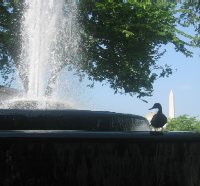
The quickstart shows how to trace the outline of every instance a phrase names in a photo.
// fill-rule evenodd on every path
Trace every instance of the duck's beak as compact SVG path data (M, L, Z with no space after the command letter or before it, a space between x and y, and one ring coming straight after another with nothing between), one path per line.
M155 108L153 107L151 108L148 109L151 110Z

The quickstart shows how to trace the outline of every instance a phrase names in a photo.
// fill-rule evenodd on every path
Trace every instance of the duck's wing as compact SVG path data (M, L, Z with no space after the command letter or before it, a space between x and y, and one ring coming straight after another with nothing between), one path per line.
M150 122L153 127L154 122L155 123L157 119L156 115L158 114L155 114L152 118Z
M164 124L168 123L167 122L167 117L163 114L162 113L161 122Z
M163 114L155 114L152 119L151 121L151 125L156 128L160 128L164 126L167 122L167 117Z

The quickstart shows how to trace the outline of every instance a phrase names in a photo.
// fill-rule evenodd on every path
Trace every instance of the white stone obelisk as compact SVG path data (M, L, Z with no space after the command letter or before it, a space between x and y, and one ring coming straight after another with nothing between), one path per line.
M171 119L175 117L175 113L174 102L174 95L172 90L171 89L169 96L169 119Z

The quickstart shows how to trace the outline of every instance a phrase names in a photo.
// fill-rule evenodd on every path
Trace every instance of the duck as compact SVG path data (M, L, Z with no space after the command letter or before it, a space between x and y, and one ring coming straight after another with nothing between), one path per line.
M160 103L155 103L152 108L148 109L150 110L154 109L158 109L158 111L152 118L150 122L152 127L155 127L153 128L157 129L161 128L162 130L163 126L167 123L167 118L162 112L162 107Z

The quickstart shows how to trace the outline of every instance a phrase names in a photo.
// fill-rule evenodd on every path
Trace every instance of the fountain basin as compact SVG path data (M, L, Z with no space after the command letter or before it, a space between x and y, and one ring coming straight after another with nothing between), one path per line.
M149 125L148 121L144 117L136 115L116 113L112 112L81 110L30 110L10 109L12 110L4 109L0 109L0 130L72 130L95 131L136 131L140 130L147 131L150 129L148 127Z
M135 185L148 186L163 185L161 186L174 185L191 186L200 185L200 181L199 177L200 171L200 134L192 132L166 132L162 133L147 131L135 131L142 126L148 130L148 121L144 118L140 116L108 112L102 112L83 110L22 110L14 109L12 110L0 110L0 185L35 185L39 186L54 185L58 186L69 185L91 186L112 185L116 186L127 185Z
M112 185L116 186L127 185L156 186L162 185L163 186L173 185L190 186L200 185L200 181L199 177L200 171L200 134L189 132L170 132L157 135L157 134L149 132L120 132L68 131L40 131L0 131L0 159L1 163L0 176L0 185L35 185L39 186L54 185L58 186L69 185L91 186Z

